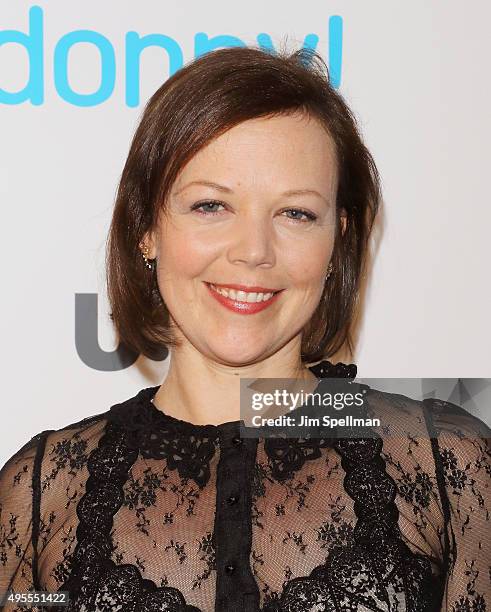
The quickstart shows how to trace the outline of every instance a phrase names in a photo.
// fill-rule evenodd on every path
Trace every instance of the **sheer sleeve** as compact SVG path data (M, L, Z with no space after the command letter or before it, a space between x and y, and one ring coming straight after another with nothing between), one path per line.
M455 404L435 399L425 400L436 467L436 473L445 520L445 528L442 535L444 540L446 575L441 609L449 612L483 612L491 610L491 466L490 429L481 421Z
M47 435L51 432L46 430L36 435L11 457L0 470L0 597L10 590L20 594L37 589L37 539L39 531L39 511L40 497L39 472ZM17 609L14 604L8 604L2 609L6 611Z

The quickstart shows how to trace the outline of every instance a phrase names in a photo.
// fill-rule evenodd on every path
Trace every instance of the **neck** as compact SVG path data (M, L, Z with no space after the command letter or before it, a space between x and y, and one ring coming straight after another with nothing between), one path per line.
M318 382L316 376L301 362L299 354L288 353L276 354L260 362L244 365L223 364L209 359L194 349L181 347L172 351L168 373L154 398L154 405L168 415L196 424L219 424L240 419L240 378L293 378L308 381L313 385Z

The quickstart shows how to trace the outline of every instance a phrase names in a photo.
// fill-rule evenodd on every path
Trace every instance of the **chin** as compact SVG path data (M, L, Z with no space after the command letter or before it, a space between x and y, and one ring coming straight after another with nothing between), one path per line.
M218 347L214 346L209 346L209 354L218 362L230 366L241 366L256 363L266 358L271 352L267 346L245 346L247 345L237 343L237 345L231 345Z

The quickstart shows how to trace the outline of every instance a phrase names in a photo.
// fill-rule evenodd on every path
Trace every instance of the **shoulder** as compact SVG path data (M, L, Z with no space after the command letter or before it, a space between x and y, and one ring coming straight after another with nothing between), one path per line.
M40 467L46 453L54 451L56 454L80 451L82 447L89 446L91 441L97 438L102 433L109 411L87 417L81 420L64 425L57 429L51 430L44 430L34 435L17 450L0 468L0 481L5 485L5 480L19 472L33 472L36 467ZM78 440L84 442L73 450L71 444Z
M472 439L479 438L490 441L491 433L491 429L486 423L460 406L454 403L433 398L423 400L424 407L434 434L439 437L442 435L452 435L460 439L468 438Z
M80 498L89 474L89 456L104 433L107 420L107 411L67 424L55 430L44 430L36 434L12 455L0 470L0 530L10 515L16 515L18 524L33 519L37 524L41 520L50 520L55 517L65 517L70 512L71 504Z
M454 493L458 489L456 475L460 475L462 483L469 480L474 476L482 480L488 489L488 483L491 479L491 431L486 423L454 403L437 399L423 400L427 416L430 432L437 454L437 465L443 472L446 484Z
M54 461L61 463L68 461L75 455L82 461L88 452L96 446L98 441L102 436L109 421L119 425L124 425L130 416L137 412L140 406L138 402L145 394L154 392L157 387L151 387L138 391L135 395L114 404L107 410L64 425L56 429L44 430L34 435L27 441L11 456L0 470L0 474L5 471L7 467L23 463L32 463L36 460L46 460L47 454Z
M464 486L471 485L471 489L477 492L477 488L472 489L472 484L477 482L481 484L478 495L482 504L482 498L491 495L491 431L486 423L457 404L434 398L418 400L398 394L378 391L370 388L367 394L368 412L380 420L380 425L375 429L383 439L383 447L394 461L406 465L408 461L406 455L411 455L412 460L417 461L418 469L430 475L435 474L442 498L450 494L458 496Z
M479 506L483 506L486 499L486 508L491 508L491 431L487 424L461 407L453 403L436 399L424 400L430 426L430 433L435 442L437 457L437 464L443 475L446 488L453 495L461 496L463 490L467 488L472 494L476 495Z
M0 520L2 517L2 510L7 500L14 500L22 505L27 502L32 493L32 480L37 458L44 441L49 432L44 431L35 435L20 448L0 467Z
M459 439L481 439L489 441L491 434L491 429L486 423L460 406L454 403L435 398L430 398L419 400L400 394L377 390L367 386L366 403L369 413L381 419L381 427L388 434L392 433L396 434L411 428L414 435L421 434L431 438L438 438L452 435Z

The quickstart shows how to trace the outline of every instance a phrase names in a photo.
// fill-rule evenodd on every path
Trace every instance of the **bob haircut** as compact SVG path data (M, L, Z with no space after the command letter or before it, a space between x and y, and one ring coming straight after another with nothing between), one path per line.
M164 213L167 197L180 171L193 156L212 140L236 125L247 120L302 112L320 121L334 141L339 181L336 202L336 231L332 258L333 270L325 287L319 304L302 333L301 358L304 363L311 363L332 355L347 343L352 354L351 326L359 302L360 284L367 258L369 237L381 198L380 179L374 160L362 141L355 118L340 94L330 85L327 66L317 52L307 49L274 53L251 47L234 47L212 51L193 60L168 79L149 99L133 138L119 184L106 247L107 290L112 319L121 342L129 348L158 361L169 347L179 346L172 332L170 314L158 289L155 259L150 270L145 265L139 245L145 234L155 228L161 208ZM342 235L339 214L343 208L346 215L346 231Z

